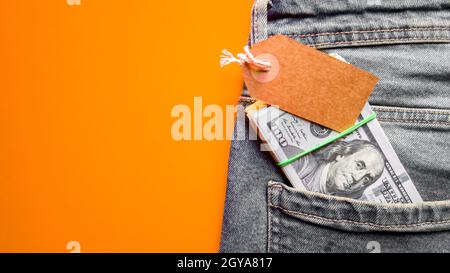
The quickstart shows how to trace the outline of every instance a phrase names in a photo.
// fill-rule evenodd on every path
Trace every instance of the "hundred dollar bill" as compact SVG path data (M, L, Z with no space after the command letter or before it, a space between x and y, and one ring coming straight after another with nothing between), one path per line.
M305 156L282 168L283 171L293 186L300 189L361 200L367 200L384 203L414 203L422 201L421 197L388 140L378 121L376 119L361 127L351 134L312 153ZM308 121L286 112L276 107L267 105L259 101L245 109L252 126L257 132L262 141L267 145L276 162L282 162L302 152L320 144L339 133ZM366 104L359 118L358 122L372 114L370 105Z

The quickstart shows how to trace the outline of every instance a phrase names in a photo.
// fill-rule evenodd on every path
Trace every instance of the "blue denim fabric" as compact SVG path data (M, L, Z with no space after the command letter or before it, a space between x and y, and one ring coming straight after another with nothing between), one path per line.
M371 72L381 79L369 100L393 146L425 202L420 204L400 205L386 205L330 196L293 189L267 152L261 152L258 140L234 140L231 147L226 202L223 222L221 252L446 252L450 251L450 200L450 175L450 2L446 0L344 0L340 1L314 0L256 0L252 13L252 28L250 36L250 45L276 34L284 34L301 42L329 53L337 53L353 64ZM249 134L248 121L238 120L235 135L241 130ZM244 88L240 104L244 106L252 102Z

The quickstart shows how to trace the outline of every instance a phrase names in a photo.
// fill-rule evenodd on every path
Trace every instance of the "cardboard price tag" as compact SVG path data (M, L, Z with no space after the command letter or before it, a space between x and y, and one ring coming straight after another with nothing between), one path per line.
M331 129L341 132L354 125L370 95L378 81L377 77L364 70L338 60L318 50L311 48L283 35L276 35L253 46L251 52L257 59L269 61L272 65L270 70L265 72L253 69L248 65L243 65L243 72L244 80L251 96L272 105L276 105L288 112Z

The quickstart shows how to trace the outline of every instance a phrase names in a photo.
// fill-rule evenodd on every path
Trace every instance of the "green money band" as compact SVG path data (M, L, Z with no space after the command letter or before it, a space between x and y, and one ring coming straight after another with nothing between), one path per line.
M359 122L353 126L338 134L331 138L316 146L312 148L302 152L284 161L277 163L278 166L283 167L284 167L299 159L304 156L324 147L325 146L352 133L353 132L364 125L373 120L376 119L377 115L374 111L373 113L366 118Z

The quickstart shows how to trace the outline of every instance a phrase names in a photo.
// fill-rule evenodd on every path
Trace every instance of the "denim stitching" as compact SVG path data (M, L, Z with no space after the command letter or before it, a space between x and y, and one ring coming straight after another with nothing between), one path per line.
M392 109L381 109L380 111L378 106L373 106L374 111L381 113L383 112L396 113L421 113L426 114L437 115L448 116L450 119L450 111L447 113L443 111L447 110L438 111L440 110L424 109L404 109L400 108ZM450 125L450 120L448 121L427 120L414 118L397 118L383 117L379 116L378 119L379 121L388 122L395 122L416 123L425 124L446 125ZM242 95L239 99L239 102L252 103L256 102L256 99L249 97L243 97Z
M396 38L378 39L358 40L347 41L343 42L339 42L319 43L313 43L307 44L316 47L316 46L329 45L335 45L346 44L350 45L354 43L357 44L367 43L374 42L380 44L380 43L384 43L395 42L395 41L400 42L417 40L418 41L437 41L435 42L442 41L449 41L450 43L450 37L436 37L432 38L412 38L400 39Z
M450 110L440 109L423 109L419 108L417 109L411 108L391 107L389 108L381 106L373 106L373 110L381 114L378 118L380 121L391 122L397 122L414 123L427 124L446 125L450 125ZM414 114L425 115L427 117L415 117ZM386 117L381 116L383 112L386 113ZM444 118L448 120L438 120L438 118ZM403 114L409 115L405 117L402 117ZM392 116L393 113L396 116Z
M421 28L407 28L387 29L367 30L353 31L331 32L314 33L308 34L287 34L285 35L296 37L307 37L322 36L326 36L344 34L351 34L372 33L378 33L393 32L402 31L400 32L415 31L441 30L443 30L441 31L450 30L450 28L448 27L425 27Z
M254 35L253 43L256 43L258 38L259 33L258 30L259 19L258 16L258 8L259 0L256 0L254 5L254 16L255 14L254 21L254 32L253 37Z
M364 225L381 228L387 228L410 227L417 227L431 225L431 226L435 225L444 224L450 223L450 220L434 221L430 222L426 222L414 224L408 224L390 225L386 225L376 224L369 222L361 222L343 219L337 220L339 219L334 219L306 213L302 212L293 211L285 209L285 208L273 205L270 205L271 207L279 209L289 214L296 214L312 218L315 218L320 220L329 221L337 223L349 223L357 225Z
M280 206L274 205L272 203L269 199L269 206L273 208L279 209L289 214L295 214L308 217L331 222L338 223L349 223L357 225L364 225L376 227L381 228L387 228L410 227L417 227L431 225L431 226L435 225L444 224L450 223L450 220L435 221L431 221L413 224L401 224L385 225L377 224L369 222L365 222L355 221L343 219L334 219L316 215L303 212L289 210L284 208ZM272 188L279 188L283 190L282 186L273 185Z
M442 125L450 125L450 122L440 121L430 121L415 119L405 119L387 118L378 118L379 121L386 122L392 122L411 123L427 124Z
M373 106L373 110L380 112L389 112L400 113L404 112L409 113L417 113L436 114L450 116L450 110L446 110L442 109L443 110L435 109L423 109L419 108L415 109L411 108L404 108L398 107L386 108L386 106Z
M269 203L268 212L268 239L267 248L267 252L270 253L271 246L272 224L271 207L272 201L271 203L272 195L272 188L269 188L268 193L268 205Z

